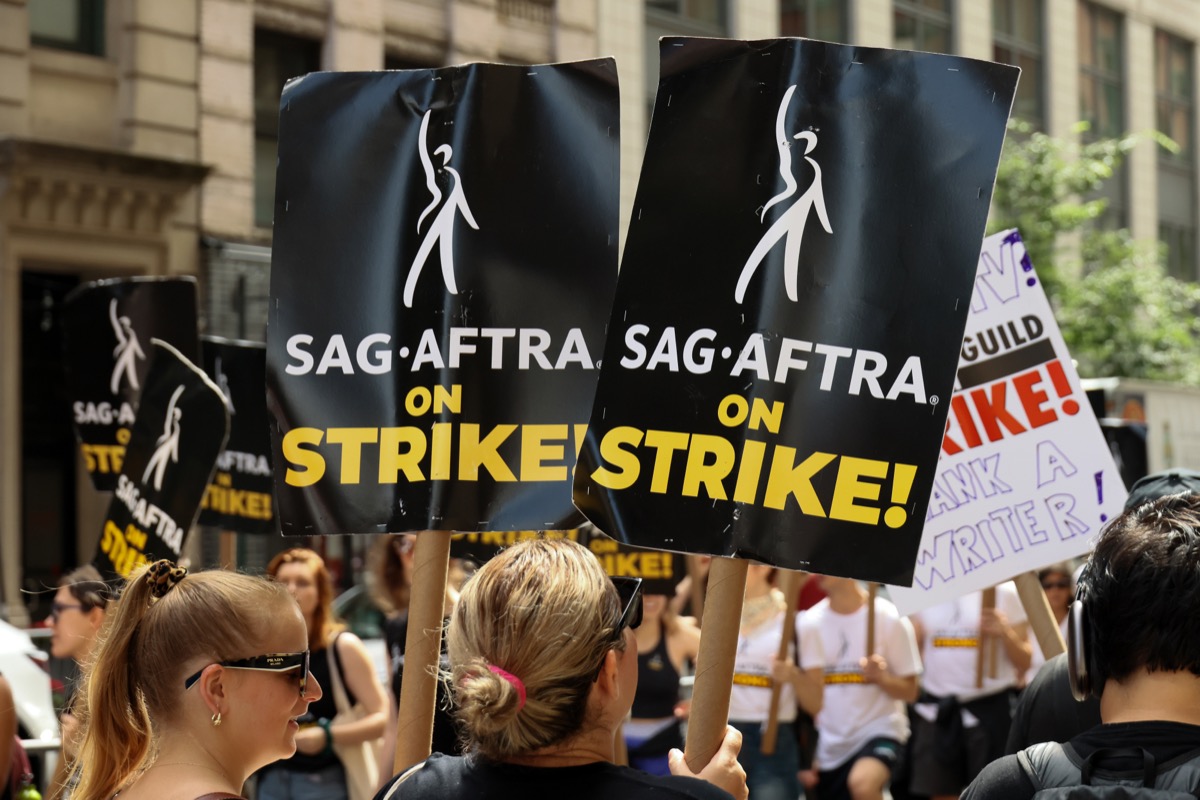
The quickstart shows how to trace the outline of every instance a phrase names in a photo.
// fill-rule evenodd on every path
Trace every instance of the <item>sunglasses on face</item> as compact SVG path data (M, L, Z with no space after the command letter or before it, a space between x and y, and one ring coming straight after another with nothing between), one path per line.
M1070 583L1066 581L1051 581L1042 583L1043 590L1056 589L1070 589Z
M299 681L299 694L305 696L310 671L310 650L300 652L270 654L235 660L216 662L219 666L227 668L271 672L285 672L302 668ZM204 667L185 680L185 692L200 679Z
M620 601L622 612L614 628L613 637L614 642L621 640L625 627L635 631L641 624L643 616L642 578L614 577L610 579L617 590ZM604 665L602 660L592 681L597 681Z
M49 617L51 621L57 623L63 611L74 609L82 611L86 608L81 604L60 603L56 601L51 604L51 608Z

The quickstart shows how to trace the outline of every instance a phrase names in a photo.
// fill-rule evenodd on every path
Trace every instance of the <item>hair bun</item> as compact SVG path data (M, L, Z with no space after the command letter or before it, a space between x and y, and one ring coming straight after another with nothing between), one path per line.
M152 598L161 599L188 574L186 569L176 565L165 558L152 564L147 571L147 579L150 584L150 591Z

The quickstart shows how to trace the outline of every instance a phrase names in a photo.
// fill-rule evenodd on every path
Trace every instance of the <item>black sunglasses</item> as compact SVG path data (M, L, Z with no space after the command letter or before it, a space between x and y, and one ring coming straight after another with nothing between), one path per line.
M82 611L89 610L82 604L73 604L54 601L51 605L51 610L48 618L57 623L63 611L75 609Z
M301 696L305 695L310 671L310 651L306 650L301 652L270 654L235 660L216 662L220 666L233 669L240 669L273 672L284 672L300 668L302 669L299 685L299 691ZM201 676L204 668L185 679L185 691L197 682Z
M1071 584L1067 581L1050 581L1042 583L1042 588L1046 590L1051 589L1071 589Z
M613 632L613 639L614 643L621 640L625 627L635 631L641 624L643 616L642 578L612 577L611 581L617 590L621 605L622 611ZM597 681L603 668L604 661L602 660L594 675L593 682Z

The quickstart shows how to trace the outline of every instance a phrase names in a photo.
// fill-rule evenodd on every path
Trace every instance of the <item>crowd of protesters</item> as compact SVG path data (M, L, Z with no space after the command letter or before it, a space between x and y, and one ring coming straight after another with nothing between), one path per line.
M364 644L333 617L331 575L317 552L295 547L273 558L263 578L219 570L194 572L160 561L133 576L118 599L90 566L68 574L57 589L49 620L53 655L80 661L83 678L63 709L63 755L47 795L75 800L237 798L246 793L267 800L359 800L364 790L361 762L346 760L347 748L366 747L383 767L365 789L382 797L644 797L856 800L889 797L1032 797L1043 788L1107 782L1196 792L1200 782L1200 663L1193 626L1200 599L1200 475L1152 475L1134 486L1124 514L1105 529L1079 577L1068 563L1038 573L1052 613L1072 652L1044 661L1012 585L1002 584L988 603L976 592L905 618L874 589L847 578L805 575L807 600L792 617L780 571L764 565L748 566L726 736L712 761L694 773L681 754L688 708L685 676L695 668L702 626L687 613L689 586L675 598L642 594L638 579L609 578L587 549L568 540L531 540L507 548L462 583L451 580L445 599L446 632L433 756L390 779L412 570L412 536L382 538L373 559L374 597L388 615L390 687L380 686ZM0 723L11 728L12 691L0 676ZM4 797L16 796L9 756L0 761ZM774 747L762 746L769 725Z

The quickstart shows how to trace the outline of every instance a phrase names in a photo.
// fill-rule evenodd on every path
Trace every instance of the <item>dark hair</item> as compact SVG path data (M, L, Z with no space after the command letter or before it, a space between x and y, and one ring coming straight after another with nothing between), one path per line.
M1102 532L1079 582L1086 614L1089 654L1095 687L1101 691L1108 677L1121 682L1137 671L1188 671L1200 677L1200 637L1195 636L1197 615L1200 611L1200 494L1183 494L1164 497L1124 513Z
M70 572L61 578L58 583L59 588L67 588L75 599L82 605L85 612L97 607L106 608L114 596L113 588L104 581L98 570L93 565L85 565Z

